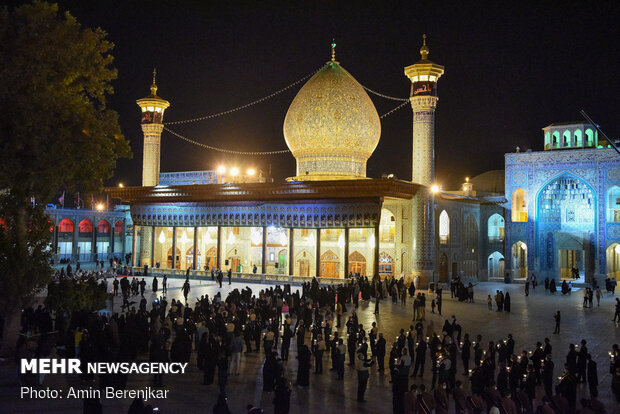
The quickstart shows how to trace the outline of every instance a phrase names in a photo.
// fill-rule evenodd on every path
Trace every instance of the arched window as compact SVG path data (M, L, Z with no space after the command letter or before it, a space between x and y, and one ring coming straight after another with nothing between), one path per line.
M545 149L549 149L550 145L550 136L549 132L546 132L544 136L544 141Z
M93 229L93 225L91 221L87 219L84 219L79 223L78 228L80 233L92 233Z
M381 242L393 243L395 240L395 218L393 214L387 209L383 208L381 211L380 228L379 227L380 239Z
M74 230L74 224L70 219L66 218L65 218L59 223L58 228L59 233L72 233Z
M614 243L606 249L606 272L607 276L611 278L620 279L620 244Z
M574 138L575 146L578 147L582 147L583 145L583 136L582 131L578 129L578 130L575 131Z
M109 234L110 232L110 225L106 220L102 220L98 223L97 227L97 231L98 233L102 233Z
M620 222L620 187L614 186L608 190L607 197L607 222Z
M449 240L450 232L450 220L447 213L444 209L440 214L439 219L439 239L441 244L447 244Z
M496 213L489 217L488 222L488 237L490 243L497 242L501 242L504 240L505 230L505 223L504 219L501 215Z
M527 198L527 194L525 190L521 189L518 189L513 192L512 197L512 222L527 222L528 220Z
M588 129L585 131L586 139L586 146L589 147L593 147L594 145L594 133L592 129Z
M552 147L555 148L559 148L559 146L560 136L558 131L554 131L552 135Z
M496 251L488 256L488 275L489 279L494 278L503 278L504 276L505 263L504 256L500 252Z
M478 276L478 237L479 233L476 219L473 214L469 214L465 220L463 231L463 269L466 277L474 277Z
M122 231L123 224L121 220L117 220L116 224L115 222L115 227L114 231L116 235L121 235Z
M563 145L561 145L565 148L567 148L571 146L570 140L571 136L571 134L569 130L565 130L563 133Z

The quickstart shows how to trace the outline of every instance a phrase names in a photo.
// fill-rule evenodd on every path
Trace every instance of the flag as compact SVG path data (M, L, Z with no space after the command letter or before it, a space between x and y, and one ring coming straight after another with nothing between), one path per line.
M91 204L90 208L93 209L95 208L94 196L91 192Z
M75 205L78 207L80 207L80 199L79 192L77 192L76 196Z
M61 196L58 200L64 209L64 206L65 192L64 190Z

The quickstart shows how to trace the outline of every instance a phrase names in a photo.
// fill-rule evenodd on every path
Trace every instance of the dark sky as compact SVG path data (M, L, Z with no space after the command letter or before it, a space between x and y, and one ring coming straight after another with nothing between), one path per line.
M620 60L620 2L464 2L378 1L248 2L220 1L181 2L93 1L60 1L61 9L70 11L83 25L105 29L116 46L113 53L119 74L110 106L119 112L122 130L131 143L134 159L120 161L111 186L120 181L130 185L140 185L142 154L142 136L136 99L148 95L152 69L157 66L158 94L172 103L165 116L166 121L180 120L230 109L271 93L318 69L329 59L331 38L337 39L337 59L362 85L390 95L407 98L410 85L402 69L418 60L422 33L428 33L431 60L445 66L445 73L439 82L439 101L436 116L436 180L446 188L454 188L467 175L472 176L491 169L503 168L503 154L519 148L542 150L542 127L554 122L581 120L579 110L584 108L609 136L619 137L620 83L616 77ZM300 87L296 87L266 102L225 117L173 128L177 131L211 145L240 150L274 150L287 148L281 130L286 111ZM291 154L257 157L233 157L197 148L163 132L161 171L214 169L220 162L253 165L266 170L271 163L275 179L295 175L295 163ZM381 142L368 163L368 177L378 177L387 172L404 179L411 179L412 114L409 106L382 120ZM399 103L371 96L380 115Z

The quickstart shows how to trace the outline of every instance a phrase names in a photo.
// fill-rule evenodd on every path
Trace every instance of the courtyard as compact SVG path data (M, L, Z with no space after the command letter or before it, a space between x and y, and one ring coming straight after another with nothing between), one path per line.
M603 295L600 307L582 308L583 290L575 287L571 295L550 295L540 287L530 291L530 297L524 297L522 284L505 285L486 281L475 286L475 304L462 303L450 298L450 292L444 290L442 316L432 313L427 305L427 317L438 331L445 320L455 314L464 331L472 337L481 333L484 343L505 338L511 332L516 340L515 352L533 349L535 343L549 337L552 343L556 377L562 374L563 363L570 343L578 343L583 339L587 340L589 350L598 366L600 400L613 411L617 407L610 389L609 359L608 352L614 343L620 342L619 328L612 321L615 297L607 293ZM292 387L291 412L302 413L335 412L388 413L392 411L392 393L388 375L380 375L372 368L364 405L356 401L357 376L354 368L347 366L344 381L338 381L335 374L326 369L322 375L311 375L309 388ZM218 396L217 384L202 386L202 373L196 368L194 352L186 375L164 375L164 389L169 390L167 399L146 401L164 413L179 413L210 412ZM254 404L264 409L266 413L273 412L273 393L263 393L261 368L265 357L262 353L242 354L240 376L229 375L227 390L229 407L233 413L245 413L247 404ZM82 399L20 399L17 376L13 365L4 363L0 377L0 403L3 412L18 413L82 413ZM367 331L374 320L388 342L387 349L402 327L408 331L412 315L411 299L406 305L394 304L389 300L382 300L379 316L374 316L374 301L361 301L357 314ZM254 294L270 285L250 284L234 282L229 286L225 278L222 289L213 281L191 281L190 307L196 298L205 295L212 297L219 291L224 298L231 290L249 286ZM86 389L97 384L83 384L76 375L58 375L46 375L41 388L66 389L71 386ZM511 294L512 304L510 313L488 310L486 298L488 294L494 295L498 288ZM131 399L102 400L105 413L127 412ZM295 339L293 338L290 358L285 364L286 375L291 383L295 382L297 368ZM127 389L135 389L151 386L151 375L129 375ZM182 299L182 279L169 279L168 301ZM561 335L553 335L553 315L559 309L563 315ZM430 388L431 376L428 361L423 380L410 378L409 383L424 384ZM150 289L151 278L145 278L147 285L146 297L149 310L155 295ZM469 383L466 377L461 375L462 365L459 357L457 378L464 382L464 386L469 392ZM587 396L588 386L582 383L578 388L578 398ZM114 313L119 311L121 302L118 298L112 306ZM331 367L328 352L324 357L324 367ZM542 396L542 387L537 389L537 403ZM142 355L139 360L148 361L148 355ZM450 409L455 409L452 399Z

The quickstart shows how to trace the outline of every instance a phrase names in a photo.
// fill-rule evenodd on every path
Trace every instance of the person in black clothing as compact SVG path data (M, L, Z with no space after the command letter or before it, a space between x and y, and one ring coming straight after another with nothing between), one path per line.
M578 354L575 349L575 345L570 343L569 347L569 351L566 357L566 365L570 373L574 375L576 371L577 367L577 358Z
M552 383L553 385L553 376L554 364L551 358L551 354L547 354L544 361L543 368L542 377L542 381L544 385L545 393L550 398L553 394Z
M555 328L553 333L555 334L559 334L560 332L560 325L561 317L559 309L554 316L555 322Z
M560 378L559 383L557 387L556 392L561 395L568 400L569 407L571 412L575 412L576 404L576 395L577 381L575 377L569 367L566 363L564 375Z
M229 268L227 274L229 285L231 285L232 272L232 268Z
M274 390L275 392L273 401L274 407L274 414L288 414L290 410L290 402L291 388L290 388L287 380L283 377L279 377L276 381L276 384Z
M379 333L379 336L376 342L375 349L375 353L377 358L378 368L378 372L383 373L384 369L384 361L386 353L386 341L384 338L382 333Z
M297 380L296 385L299 386L309 386L309 377L310 369L311 353L307 345L301 345L300 351L298 357L297 357L299 361L298 366Z
M598 397L598 391L597 389L598 385L598 381L597 366L596 362L592 359L590 354L587 354L586 358L587 360L587 381L589 386L590 396L594 398Z
M463 363L464 370L463 375L469 375L469 363L471 352L471 343L469 339L469 335L467 332L464 336L463 341L461 344L461 355Z
M582 338L581 345L577 357L577 378L578 382L582 383L586 383L586 371L588 362L587 357L589 355L588 350L586 346L586 340Z
M425 361L425 357L427 348L427 344L422 336L418 336L418 341L416 346L415 355L416 356L414 370L412 376L415 377L418 373L419 368L419 377L422 378L423 376Z

